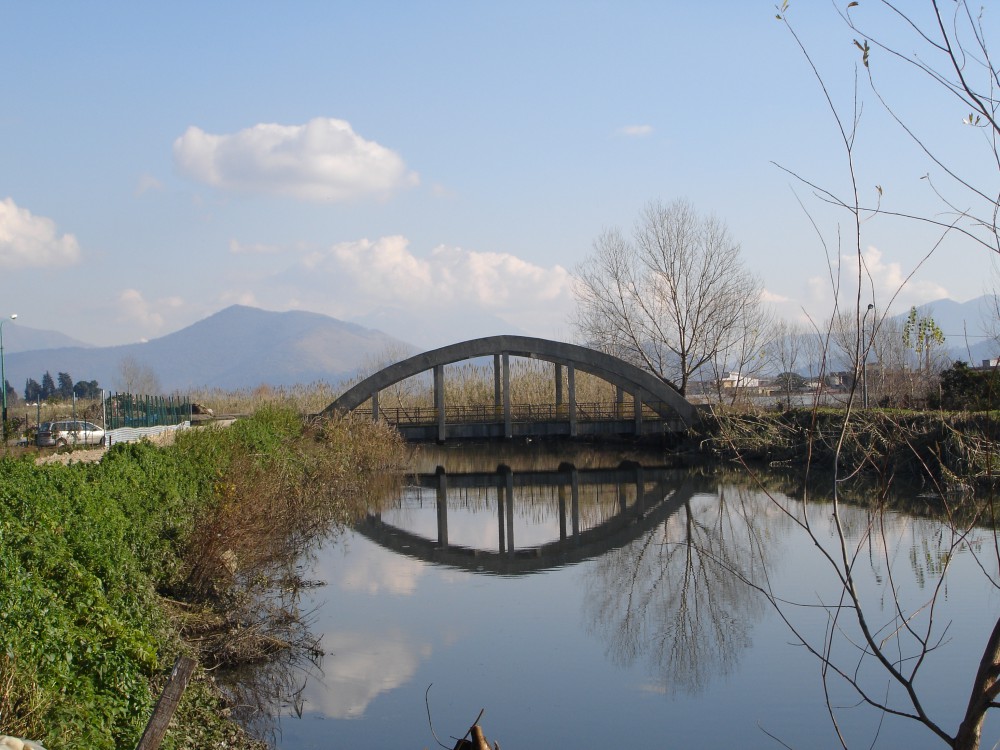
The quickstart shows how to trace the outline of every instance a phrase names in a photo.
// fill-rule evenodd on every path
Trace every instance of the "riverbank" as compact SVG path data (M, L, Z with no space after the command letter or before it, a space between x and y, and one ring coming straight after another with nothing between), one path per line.
M268 407L226 430L197 430L178 435L173 445L159 447L147 442L113 447L97 462L71 461L37 465L31 457L0 459L0 635L6 648L0 655L0 733L31 737L52 748L133 748L152 712L153 703L176 656L182 652L212 666L260 656L294 644L288 628L292 611L277 609L267 594L289 583L295 574L288 562L314 538L351 521L368 504L375 482L397 467L401 446L394 433L364 420L342 420L307 426L291 411ZM233 722L218 686L203 668L188 688L163 747L249 748L257 745ZM206 637L209 625L215 634L240 632L241 637Z
M771 467L811 468L864 474L877 478L900 477L945 489L971 488L992 483L1000 473L1000 415L993 412L921 412L879 409L846 411L842 409L795 409L783 412L722 412L706 414L696 436L700 453L714 458L761 463Z

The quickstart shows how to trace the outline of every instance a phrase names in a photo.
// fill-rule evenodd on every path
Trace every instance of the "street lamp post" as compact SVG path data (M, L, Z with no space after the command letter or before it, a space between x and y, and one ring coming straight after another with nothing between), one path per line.
M4 446L6 446L7 432L6 434L8 413L7 406L7 386L4 367L3 344L3 338L2 334L3 328L3 324L7 320L0 320L0 391L2 391L2 426L0 429ZM17 318L17 314L15 313L10 315L10 319L13 320Z
M862 403L864 409L868 409L869 405L867 378L867 368L868 348L865 341L866 329L866 324L868 313L872 312L875 308L874 304L869 304L863 317L861 333L862 357Z

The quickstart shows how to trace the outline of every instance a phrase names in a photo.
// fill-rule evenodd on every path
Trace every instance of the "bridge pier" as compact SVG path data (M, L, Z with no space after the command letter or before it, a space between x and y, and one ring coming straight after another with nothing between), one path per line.
M379 391L373 391L371 395L372 411L372 419L377 422L379 418Z
M566 507L566 485L561 482L558 486L558 497L559 529L559 538L562 543L567 539L567 528L566 524L567 520Z
M496 481L498 529L498 550L501 555L505 553L506 549L504 495L504 485L498 478Z
M580 494L579 473L577 468L573 466L570 473L571 479L571 512L572 534L575 543L579 543L580 537Z
M510 365L508 352L502 352L502 380L503 402L504 435L506 439L511 439L513 435L511 415L510 380Z
M449 545L448 534L447 478L447 476L443 467L438 467L437 474L436 501L437 522L438 530L438 546L443 549L447 549Z
M555 363L554 366L555 392L555 399L556 413L560 415L563 404L563 382L562 365L559 363Z
M439 364L434 366L433 370L434 390L434 398L437 420L438 442L444 442L446 438L445 394L444 388L443 365Z
M577 406L575 386L575 367L571 362L567 369L567 381L569 394L569 425L570 437L577 438Z
M506 508L506 520L507 532L506 536L507 546L506 550L508 555L513 556L515 551L514 532L514 487L513 472L510 466L503 465L499 467L504 481L504 497Z

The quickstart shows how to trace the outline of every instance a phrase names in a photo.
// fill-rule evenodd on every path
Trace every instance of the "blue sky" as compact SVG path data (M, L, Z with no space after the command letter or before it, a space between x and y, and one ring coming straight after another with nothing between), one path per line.
M57 330L98 345L125 343L163 336L236 302L274 310L303 309L375 326L422 346L510 330L572 340L571 274L603 227L629 227L646 201L683 198L726 221L779 317L824 317L833 309L826 256L837 259L838 219L772 161L839 191L846 183L846 162L820 89L771 2L256 3L87 4L2 1L0 5L0 284L0 315L15 311L24 326ZM921 178L930 167L860 86L866 101L857 146L860 184L870 197L882 185L885 204L934 213L943 210ZM890 313L946 296L963 302L991 290L991 256L970 241L948 238L898 294ZM793 2L789 17L814 55L839 105L850 108L858 55L831 4ZM878 68L899 107L970 169L984 162L983 149L955 106L885 67ZM938 237L912 225L879 221L867 226L862 241L880 310Z

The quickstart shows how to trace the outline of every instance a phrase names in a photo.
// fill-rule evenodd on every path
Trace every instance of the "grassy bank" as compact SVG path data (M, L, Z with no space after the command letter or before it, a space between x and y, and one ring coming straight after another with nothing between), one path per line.
M159 683L179 652L188 652L207 664L260 656L286 644L269 632L268 614L253 604L262 590L287 573L287 559L318 533L351 520L368 503L367 488L400 460L401 445L393 432L367 422L346 419L307 427L293 410L267 407L226 430L188 431L168 448L142 444L115 446L100 463L36 466L29 458L0 460L0 732L33 738L53 748L109 748L134 747L151 713ZM190 686L164 747L233 747L242 742L207 678ZM181 639L194 628L222 633L238 624L251 634L236 649L230 638L199 638L197 648Z
M993 412L974 413L930 411L922 412L880 409L847 411L840 409L801 409L783 412L737 413L722 412L706 416L699 438L703 450L723 458L740 458L773 466L831 468L835 461L842 471L859 471L881 477L896 476L938 485L943 488L992 482L1000 473L1000 414Z

